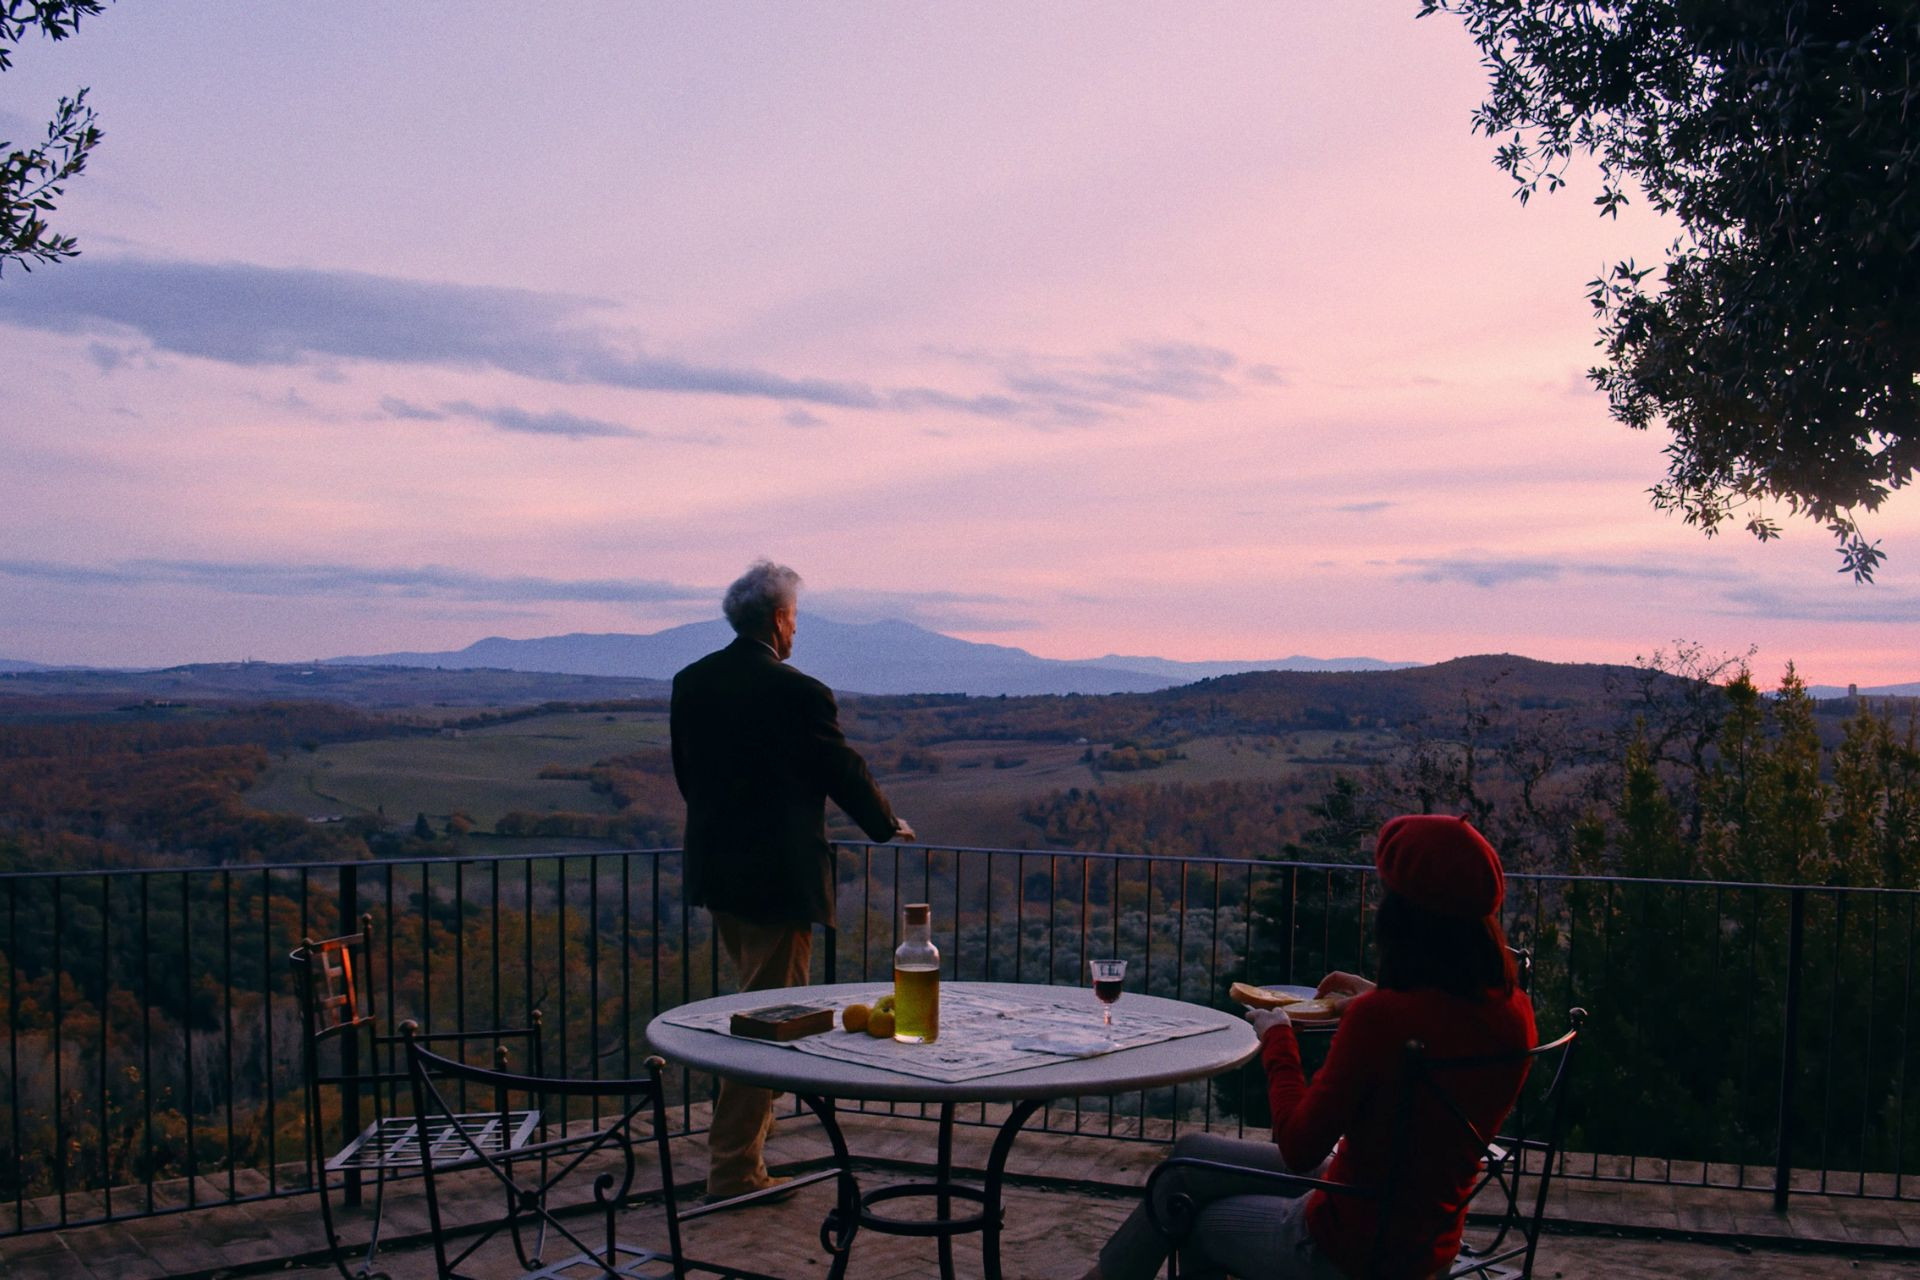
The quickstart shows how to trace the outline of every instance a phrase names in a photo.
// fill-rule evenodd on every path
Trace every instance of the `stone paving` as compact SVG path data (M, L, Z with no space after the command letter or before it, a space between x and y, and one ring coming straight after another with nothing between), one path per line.
M1627 1280L1674 1276L1734 1280L1819 1276L1920 1280L1920 1206L1802 1193L1785 1216L1775 1216L1764 1193L1569 1181L1555 1185L1554 1232L1543 1242L1535 1274L1545 1280ZM0 1239L0 1276L28 1278L205 1278L271 1274L302 1280L327 1280L338 1275L324 1260L319 1215L311 1198L293 1198ZM1131 1203L1163 1146L1029 1130L1015 1148L1002 1253L1008 1280L1078 1277ZM787 1201L707 1215L685 1225L685 1249L694 1258L737 1264L777 1278L825 1276L829 1260L818 1239L820 1221L834 1198L831 1180L805 1187ZM930 1158L934 1129L917 1121L850 1114L843 1123L867 1185L909 1177ZM383 1269L396 1280L426 1280L435 1271L417 1179L388 1205ZM901 1280L938 1274L932 1241L861 1234L854 1248L850 1280ZM785 1117L770 1147L770 1160L802 1169L818 1167L829 1151L817 1124ZM699 1138L675 1141L673 1154L683 1205L696 1202L705 1159ZM656 1202L635 1208L622 1219L622 1236L651 1244L665 1241L663 1209ZM963 1125L956 1134L956 1166L982 1168L992 1131ZM478 1258L466 1271L480 1280L520 1274L508 1248ZM959 1275L980 1275L979 1241L963 1237L955 1249ZM465 1198L487 1204L485 1187L474 1183ZM348 1234L364 1235L364 1214Z

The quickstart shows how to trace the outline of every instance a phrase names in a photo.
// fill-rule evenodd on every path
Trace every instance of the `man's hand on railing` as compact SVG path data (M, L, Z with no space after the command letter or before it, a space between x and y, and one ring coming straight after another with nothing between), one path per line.
M911 825L905 819L895 816L895 828L893 839L900 842L911 843L917 841L917 836Z

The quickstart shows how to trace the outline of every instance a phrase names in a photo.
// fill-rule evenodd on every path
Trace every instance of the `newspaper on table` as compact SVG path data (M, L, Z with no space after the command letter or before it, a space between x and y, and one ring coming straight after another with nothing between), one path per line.
M1115 1006L1114 1026L1102 1027L1097 1003L1086 989L1037 987L1017 992L976 990L963 987L945 987L941 993L939 1035L932 1044L907 1044L839 1029L780 1044L776 1047L948 1083L958 1082L1160 1043L1217 1029L1219 1018L1126 1007L1124 1000ZM730 1012L675 1011L662 1015L663 1021L693 1029L729 1035ZM871 1003L892 990L878 985L871 992L847 992L843 1003Z

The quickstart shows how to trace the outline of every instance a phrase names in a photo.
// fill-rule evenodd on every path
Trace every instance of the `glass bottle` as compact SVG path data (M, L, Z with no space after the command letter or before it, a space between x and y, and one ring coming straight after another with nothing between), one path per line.
M939 953L931 938L930 905L925 903L903 905L903 939L894 956L895 998L895 1040L907 1043L931 1043L937 1039L939 1003Z

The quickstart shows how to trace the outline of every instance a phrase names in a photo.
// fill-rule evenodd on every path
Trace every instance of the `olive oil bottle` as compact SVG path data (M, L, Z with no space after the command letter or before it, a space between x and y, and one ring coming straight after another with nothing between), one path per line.
M894 956L895 997L895 1041L908 1043L931 1043L937 1039L939 1015L939 953L931 938L930 904L905 904L903 911L903 939Z

